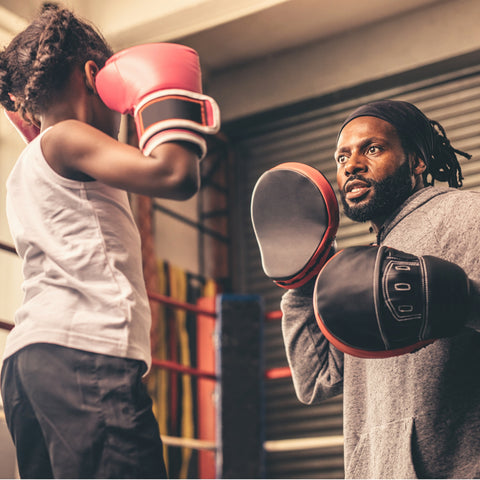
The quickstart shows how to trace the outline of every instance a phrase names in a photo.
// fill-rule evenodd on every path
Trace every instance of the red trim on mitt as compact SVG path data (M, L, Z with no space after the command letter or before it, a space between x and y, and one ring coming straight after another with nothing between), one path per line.
M335 238L338 229L339 221L339 211L338 204L335 193L330 183L322 173L313 167L297 162L287 162L276 166L270 170L287 170L294 171L303 175L310 179L317 187L325 200L328 217L328 225L324 237L309 261L299 273L292 278L284 281L280 280L274 281L279 287L290 289L303 285L317 274L321 269L325 263L331 250L331 245Z

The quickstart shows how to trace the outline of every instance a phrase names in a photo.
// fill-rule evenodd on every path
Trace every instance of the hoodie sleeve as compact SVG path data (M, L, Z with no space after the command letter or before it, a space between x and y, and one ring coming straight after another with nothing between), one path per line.
M480 333L480 237L479 233L480 227L480 193L473 191L459 191L448 197L452 199L450 204L445 202L444 211L433 212L445 220L441 228L435 228L435 235L438 240L439 252L435 254L452 262L463 268L470 280L471 301L469 317L466 322L467 327Z
M306 404L313 404L342 393L343 387L343 354L332 346L322 334L317 324L314 313L312 298L313 283L301 288L288 290L283 296L281 301L282 319L282 330L288 362L292 371L292 377L295 391L299 400Z

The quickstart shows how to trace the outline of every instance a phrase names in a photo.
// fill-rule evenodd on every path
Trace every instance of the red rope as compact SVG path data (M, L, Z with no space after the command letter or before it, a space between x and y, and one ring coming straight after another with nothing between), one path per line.
M149 291L148 294L149 298L156 301L170 306L179 308L199 314L208 316L212 317L216 317L216 312L204 310L194 305L179 301L171 298L167 296L156 293Z
M291 371L289 367L281 367L277 368L274 368L266 371L264 375L265 379L274 379L287 378L292 376Z
M280 320L282 317L282 313L279 309L278 311L274 311L268 312L265 314L265 319L268 321L276 320Z
M6 244L2 242L0 242L0 250L2 250L7 251L13 253L17 253L15 247Z
M194 376L211 379L213 380L217 380L217 376L215 374L207 372L193 368L184 366L174 362L156 359L157 358L152 358L152 366L159 368L163 368L174 371L187 374Z
M12 330L14 327L15 326L11 323L3 321L0 320L0 329L8 330Z

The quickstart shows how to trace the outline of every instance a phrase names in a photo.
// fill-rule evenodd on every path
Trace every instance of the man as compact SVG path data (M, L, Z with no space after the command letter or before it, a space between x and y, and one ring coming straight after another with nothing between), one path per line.
M472 478L480 476L480 317L478 306L473 307L468 319L451 318L451 322L462 322L465 326L454 336L440 339L411 353L385 358L362 358L342 353L326 340L318 326L312 306L313 280L299 288L288 290L282 297L282 327L287 354L297 395L302 402L310 404L344 393L345 474L347 478ZM450 187L461 187L462 176L457 154L469 157L451 146L441 126L430 120L414 106L406 102L380 101L360 107L347 118L339 133L335 155L338 187L346 215L356 221L370 223L377 236L377 246L383 245L419 256L429 255L442 258L461 267L469 277L475 296L480 282L480 193L433 186L435 180L448 181ZM344 290L344 301L349 302L349 292Z

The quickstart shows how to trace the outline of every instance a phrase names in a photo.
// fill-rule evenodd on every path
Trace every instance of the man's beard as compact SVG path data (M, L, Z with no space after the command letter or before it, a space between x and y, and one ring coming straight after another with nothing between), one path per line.
M357 206L348 204L345 198L345 191L340 191L341 199L346 216L355 221L360 222L364 222L380 218L386 218L392 214L395 210L403 204L408 197L412 194L413 190L411 179L411 171L409 162L405 161L392 175L379 182L366 179L361 176L354 175L349 179L358 179L368 184L374 191L373 197L367 202Z

